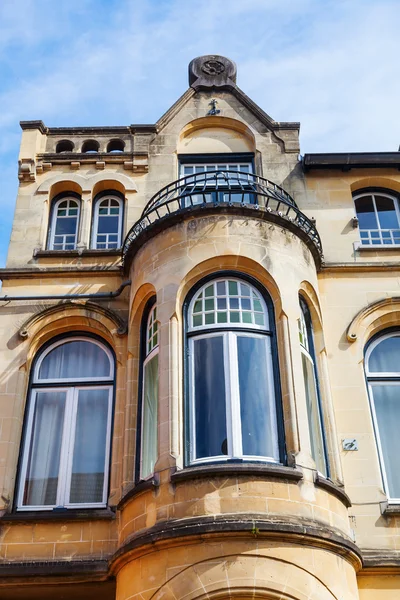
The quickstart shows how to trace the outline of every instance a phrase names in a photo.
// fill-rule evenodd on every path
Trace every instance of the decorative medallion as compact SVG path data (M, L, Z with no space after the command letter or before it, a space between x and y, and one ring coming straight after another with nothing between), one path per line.
M205 73L212 76L219 75L225 71L225 67L223 63L217 60L208 60L202 65L201 70Z

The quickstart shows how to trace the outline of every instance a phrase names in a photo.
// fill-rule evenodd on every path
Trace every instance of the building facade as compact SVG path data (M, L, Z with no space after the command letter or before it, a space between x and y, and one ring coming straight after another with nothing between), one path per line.
M6 600L27 599L174 600L253 598L304 600L395 600L400 593L400 469L397 458L400 418L400 260L400 153L307 154L299 158L299 123L275 122L236 86L236 65L222 56L204 56L189 63L189 88L156 124L115 127L50 128L39 121L23 122L18 174L20 182L7 265L0 273L3 282L0 315L0 597Z

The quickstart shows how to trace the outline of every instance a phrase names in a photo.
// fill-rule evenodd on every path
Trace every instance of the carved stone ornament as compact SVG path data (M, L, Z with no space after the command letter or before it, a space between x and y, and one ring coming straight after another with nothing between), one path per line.
M207 55L193 59L189 65L189 85L196 90L213 88L228 89L236 86L236 66L234 62L225 57L218 55Z

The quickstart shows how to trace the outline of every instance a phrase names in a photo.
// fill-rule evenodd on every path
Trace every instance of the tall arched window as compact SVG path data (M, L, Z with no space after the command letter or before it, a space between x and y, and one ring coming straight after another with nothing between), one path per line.
M383 190L372 189L359 192L354 196L355 207L359 225L361 244L367 246L392 245L396 245L400 244L400 214L398 197L394 192Z
M140 475L140 479L145 479L151 476L154 471L154 466L157 459L158 443L158 374L159 364L158 360L159 340L159 336L157 316L157 308L154 303L145 322L145 337L142 352L143 357L142 370L142 398L141 421Z
M318 382L318 377L314 345L314 340L311 316L306 302L300 296L300 303L299 336L306 399L310 441L312 457L314 458L318 472L325 476L328 476L327 460L324 439L323 423Z
M50 227L48 239L48 249L53 250L75 250L78 239L78 229L80 209L80 199L72 195L64 196L53 203L52 210Z
M230 459L258 460L279 462L281 454L278 439L278 426L276 397L277 357L272 348L273 327L271 323L272 311L268 311L265 299L258 289L245 280L230 276L207 281L193 296L187 307L187 364L189 373L188 396L188 429L187 434L188 462L194 464L210 461L222 461Z
M398 458L400 454L400 437L399 433L400 417L400 331L383 334L373 341L367 349L365 359L365 366L374 423L385 489L388 496L393 502L400 502L400 471Z
M123 205L123 200L116 192L110 192L102 195L95 200L94 207L92 233L92 248L97 249L116 249L121 247L122 237Z
M46 510L58 507L72 508L105 506L107 501L108 477L114 377L114 358L108 347L96 339L80 336L60 339L51 344L38 355L34 364L27 406L26 429L17 502L18 510Z

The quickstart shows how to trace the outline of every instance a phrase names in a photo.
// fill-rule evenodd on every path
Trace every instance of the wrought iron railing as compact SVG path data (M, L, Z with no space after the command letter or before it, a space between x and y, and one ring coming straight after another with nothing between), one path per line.
M307 241L311 242L318 255L322 258L322 244L314 220L310 219L300 211L292 197L280 187L268 180L253 174L236 171L221 170L193 174L178 180L164 187L148 202L143 211L141 218L135 223L126 236L123 247L123 257L125 258L136 240L155 226L165 220L183 214L205 209L221 209L226 211L228 207L241 208L247 213L254 211L254 216L280 222L302 232Z

